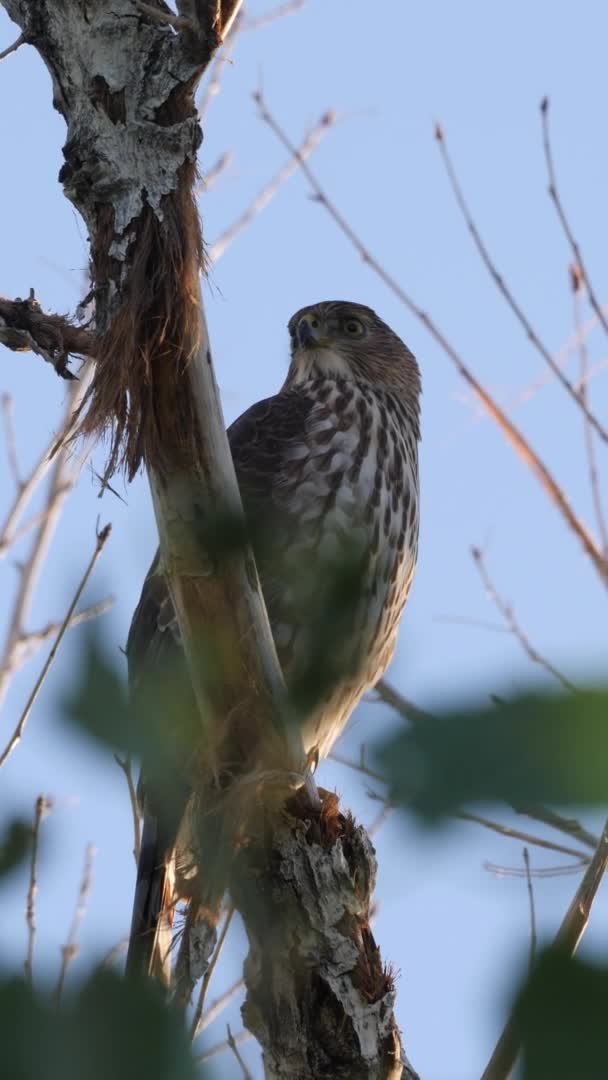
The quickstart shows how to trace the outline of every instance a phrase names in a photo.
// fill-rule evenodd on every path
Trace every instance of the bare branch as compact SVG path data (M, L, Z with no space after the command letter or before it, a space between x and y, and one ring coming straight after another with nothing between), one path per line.
M55 990L55 1001L58 1006L60 1003L69 965L77 955L79 950L78 941L78 934L86 912L87 904L92 885L92 869L96 850L93 844L88 844L85 850L85 855L83 873L79 889L74 913L66 942L61 948L62 961Z
M18 490L23 486L16 450L16 441L13 416L13 400L10 394L4 393L2 396L2 409L9 466L14 478L15 484Z
M480 815L463 811L454 816L458 819L475 823L508 838L518 840L528 844L569 856L578 859L583 865L589 862L591 857L586 853L522 831L484 817Z
M227 1025L227 1043L235 1058L241 1070L244 1080L253 1080L252 1075L245 1063L238 1049L236 1041L231 1032L230 1025Z
M0 62L18 50L23 44L27 43L26 35L22 33L14 42L0 53Z
M209 192L217 182L219 178L225 171L232 161L234 156L232 151L225 151L204 174L201 184L201 186L205 193Z
M593 903L608 864L608 820L592 859L564 917L554 940L553 945L569 955L574 955L588 923ZM505 1026L483 1075L481 1080L507 1080L515 1066L520 1049L520 1038L512 1015Z
M608 442L608 431L589 410L579 391L574 386L556 363L550 351L539 338L521 307L515 299L511 291L498 271L480 234L464 196L448 151L444 132L440 125L436 125L435 134L442 158L454 195L463 215L467 227L483 262L501 294L524 330L530 342L541 356L556 378L578 406L603 440Z
M94 337L86 330L75 326L67 317L44 313L35 297L33 288L27 300L17 299L13 301L0 297L0 343L12 351L21 352L33 351L51 364L61 378L72 381L77 377L68 368L69 355L92 356L95 350Z
M236 237L246 229L257 215L265 209L283 185L298 168L301 162L308 158L328 131L337 122L337 114L332 110L327 110L318 123L307 132L301 144L282 167L259 192L241 214L221 235L209 249L210 261L216 263Z
M140 814L138 800L132 772L132 763L130 757L122 758L116 754L114 756L116 762L121 769L124 775L126 780L132 817L134 846L133 847L133 853L136 867L138 865L141 845L141 829Z
M579 268L581 277L586 289L590 304L604 330L608 333L608 321L590 280L580 247L574 235L567 216L558 190L555 171L550 137L549 120L549 100L546 96L541 102L540 107L543 138L543 145L549 181L549 194L554 205L560 222L571 249L575 265Z
M110 535L111 525L107 524L97 535L95 548L84 574L79 584L63 621L58 631L57 636L20 716L16 727L8 743L0 755L0 768L4 765L21 740L26 724L35 701L53 663L64 635L70 624L76 607L102 550Z
M314 193L316 201L326 210L363 260L405 307L420 321L446 354L462 377L472 390L520 458L536 477L547 495L579 540L604 584L608 584L608 562L603 556L594 539L572 508L565 495L545 465L523 436L467 367L459 355L427 313L422 310L369 251L336 207L329 199L306 162L300 160L300 166ZM268 124L279 140L293 155L297 150L269 111L260 92L253 94L263 120Z
M198 113L200 121L204 119L213 100L220 92L222 76L233 52L242 26L242 19L239 14L234 22L231 34L226 39L215 57L211 66L208 79L198 104Z
M236 981L225 991L214 1000L200 1018L198 1029L199 1034L209 1026L244 988L244 980L241 978Z
M224 1052L230 1048L227 1039L213 1045L194 1058L197 1063L203 1063L208 1061ZM254 1036L248 1031L244 1029L232 1037L234 1042L239 1045L251 1040Z
M517 638L526 654L532 662L537 664L549 674L568 692L575 692L577 688L548 660L539 653L532 644L517 620L512 607L503 600L498 593L487 569L483 555L480 549L474 546L471 549L471 554L488 596L503 617L511 633Z
M32 848L31 853L29 881L26 904L26 920L28 935L27 951L24 966L26 979L31 983L33 979L33 969L34 947L36 931L35 906L38 885L37 880L37 868L39 837L41 822L50 811L53 805L52 800L41 795L36 799L32 835Z
M530 868L530 859L528 849L524 846L523 855L529 904L530 926L529 968L529 971L532 971L536 955L537 939L535 908L534 894Z
M289 0L287 2L280 4L266 13L258 17L245 19L243 29L249 31L253 31L258 30L282 18L298 12L305 6L306 0Z
M608 526L604 512L602 501L598 469L596 457L593 431L586 417L584 417L584 427L585 449L587 458L590 486L598 529L603 549L604 556L608 559ZM588 399L588 374L589 370L586 340L582 322L580 299L582 282L581 269L576 263L570 267L570 276L573 294L574 318L575 330L579 356L579 382L580 392L586 402Z
M63 621L54 621L48 623L38 631L31 631L23 634L19 640L20 651L13 665L12 671L17 670L25 661L30 659L33 653L46 641L57 633L63 625ZM114 597L108 597L103 600L88 606L73 615L66 629L72 629L99 617L107 612L113 605Z
M206 971L201 983L201 987L190 1030L190 1036L192 1043L203 1029L202 1018L206 994L215 968L223 948L234 913L234 907L232 904L228 909L220 936L212 958Z
M77 480L77 468L72 466L67 449L63 447L56 456L45 502L44 514L31 546L29 555L20 569L20 580L5 640L0 667L0 705L5 697L20 649L20 643L25 633L25 622L29 613L37 581L45 560L48 549L66 498ZM3 536L11 535L10 531L17 519L17 502L20 511L46 471L46 462L41 459L35 467L30 477L19 494L5 526ZM81 397L85 384L75 383L68 402L67 413L71 417L73 409Z

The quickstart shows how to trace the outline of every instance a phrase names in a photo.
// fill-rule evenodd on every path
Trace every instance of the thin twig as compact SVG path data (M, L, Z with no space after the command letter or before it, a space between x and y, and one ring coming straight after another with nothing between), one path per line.
M608 865L608 821L607 821L592 859L567 911L554 940L554 946L569 955L574 955L588 923L592 905ZM520 1049L520 1035L512 1015L508 1021L500 1037L481 1080L507 1080L515 1066Z
M41 795L36 799L32 834L32 844L29 880L26 903L26 922L28 934L26 957L24 962L25 976L30 984L33 980L33 969L34 947L36 931L35 906L38 885L37 880L37 867L40 826L43 819L52 808L52 800Z
M202 1063L208 1061L229 1049L229 1044L226 1039L213 1045L208 1049L195 1057L196 1063ZM252 1039L253 1035L248 1031L244 1029L233 1036L233 1041L239 1045Z
M480 815L462 811L455 815L458 819L471 822L493 831L510 839L514 839L548 850L576 858L583 864L587 864L590 860L591 856L577 849L562 845L546 839L511 827L484 817Z
M604 441L608 442L608 431L588 408L580 393L555 362L550 351L539 338L523 310L500 274L482 238L465 199L448 150L444 131L438 123L435 128L435 134L447 175L456 200L482 261L507 304L524 330L530 342L540 355L553 374L582 411Z
M250 31L258 30L282 18L296 13L304 7L306 0L290 0L277 6L265 14L258 17L244 20L243 30Z
M226 66L229 62L241 29L243 21L240 11L234 22L230 33L218 51L211 66L208 80L199 102L198 107L199 121L203 121L214 97L218 96L221 86L221 80Z
M435 324L428 314L421 309L369 251L323 190L307 163L301 161L300 166L312 189L317 202L323 206L363 260L397 298L424 326L445 353L495 422L517 454L537 478L549 498L557 508L568 525L573 530L596 569L603 583L608 584L608 565L591 534L575 513L562 491L545 465L524 437L508 418L491 396L472 374L456 351ZM285 147L293 154L297 152L294 146L267 108L260 91L253 94L261 116Z
M56 1006L60 1003L69 965L77 955L79 950L78 941L78 933L86 912L87 904L92 885L92 869L96 850L93 844L88 844L85 850L84 867L73 917L66 942L61 948L61 965L55 990L55 998Z
M21 46L27 42L27 37L22 33L14 42L0 53L0 62L18 50Z
M474 546L470 550L475 565L488 596L503 617L510 631L516 638L531 661L539 665L549 674L568 692L576 692L576 687L547 659L540 654L532 644L519 623L511 606L504 601L498 593L487 569L483 555L480 549Z
M21 636L19 643L21 648L25 653L27 658L46 641L59 631L62 625L62 621L54 621L48 623L38 631L31 631ZM73 629L83 624L99 617L112 608L114 601L114 597L106 597L105 599L94 604L89 605L73 615L66 629Z
M266 208L283 185L298 168L301 162L309 157L324 136L337 121L337 114L332 110L327 110L318 123L307 132L300 145L288 160L259 192L241 214L221 235L209 249L209 261L216 263L236 237L248 227L256 216Z
M230 1003L243 989L245 985L243 978L240 978L225 991L214 1000L201 1016L198 1026L198 1034L202 1033L221 1013Z
M413 722L425 722L432 719L431 714L417 706L394 689L386 679L381 679L374 688L374 690L380 700L394 708L405 718Z
M13 400L10 394L4 393L2 396L2 409L5 433L8 460L9 466L14 478L17 490L20 490L23 485L16 449L16 440L13 416Z
M580 247L574 235L567 216L558 190L552 152L549 125L549 100L546 96L541 102L540 107L543 137L543 145L549 180L549 194L554 205L559 219L573 255L574 261L579 269L586 289L590 304L604 330L608 333L608 320L598 299L589 277Z
M590 486L598 529L605 557L608 558L608 528L602 502L598 469L596 457L593 431L585 415L584 420L584 436L589 475ZM579 380L580 392L586 402L588 401L588 355L586 341L582 326L581 305L580 301L581 295L582 276L580 266L575 264L570 267L570 276L573 294L574 318L575 330L579 355Z
M6 635L0 667L0 706L5 697L13 670L13 665L20 646L38 577L44 564L50 543L61 513L66 497L76 483L79 465L71 462L68 449L65 445L56 455L45 500L44 513L31 545L27 558L20 568L20 579ZM27 488L27 501L44 475L48 465L46 459L40 459L18 496L9 517L9 534L18 519L15 513L15 507ZM70 429L73 413L86 389L87 379L73 384L66 409L66 419L63 429L64 433ZM5 523L0 542L6 542L7 528ZM25 504L21 500L19 513Z
M0 756L0 769L20 742L26 724L35 701L53 663L64 635L70 624L76 607L102 550L110 535L112 525L108 524L97 534L95 548L84 574L79 584L58 632L57 636L31 692L10 739Z
M535 878L553 878L578 874L590 864L590 857L586 855L571 864L537 868L530 871L530 877ZM512 867L501 864L493 864L486 860L483 864L484 870L500 878L507 877L526 878L526 870L519 866Z
M194 1015L191 1026L190 1035L191 1041L195 1040L199 1033L203 1030L202 1017L206 994L216 965L224 945L226 938L234 912L234 906L231 905L226 915L220 936L212 958L203 978L199 995Z
M252 1074L246 1065L238 1049L237 1044L233 1035L229 1023L227 1026L227 1043L240 1067L244 1080L253 1080Z
M205 171L201 183L201 188L207 194L217 182L219 178L226 170L233 160L234 155L232 151L226 151L221 154L213 165Z
M599 838L587 830L575 819L568 819L546 807L536 805L531 807L516 806L512 807L516 812L553 828L570 836L594 851L599 843Z
M133 849L133 854L136 867L139 861L141 842L141 831L140 812L136 789L133 778L131 757L127 756L123 759L118 754L114 754L115 761L121 769L125 777L127 783L132 819L134 844Z
M524 846L523 851L523 857L525 872L529 905L530 931L529 958L529 971L531 972L533 968L536 954L537 940L535 906L533 886L531 875L530 860L528 849Z

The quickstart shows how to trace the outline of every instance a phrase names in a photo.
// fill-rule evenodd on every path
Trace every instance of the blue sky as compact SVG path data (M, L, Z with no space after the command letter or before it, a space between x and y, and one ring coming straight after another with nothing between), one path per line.
M572 301L567 272L569 253L547 194L538 105L549 94L555 158L562 193L601 300L606 298L604 205L608 168L600 84L608 17L601 3L499 3L387 0L377 15L363 0L310 0L300 12L240 38L208 117L200 162L203 173L225 149L235 152L230 168L200 203L206 238L211 244L286 158L256 111L251 92L262 86L268 106L295 141L331 106L341 119L311 159L322 184L374 254L429 313L542 454L580 515L594 528L580 414L554 381L527 398L522 391L542 380L546 371L481 266L451 195L433 137L433 123L441 121L476 220L504 276L554 355L573 337ZM204 291L226 421L280 386L287 363L286 320L300 306L321 299L351 298L373 306L414 349L423 372L422 529L419 568L390 676L403 693L428 709L514 690L541 676L510 635L452 619L500 623L471 562L470 545L483 546L493 577L535 645L577 681L606 670L606 597L577 541L490 420L482 416L441 350L355 254L296 174L215 266ZM433 834L394 815L378 835L380 910L375 928L384 956L400 969L398 1014L410 1058L426 1080L467 1080L480 1073L494 1043L528 940L527 896L521 878L491 876L484 862L521 867L521 845L456 822ZM60 721L61 702L78 666L82 637L72 632L32 713L26 738L0 776L0 811L29 813L40 790L54 795L55 809L43 827L38 910L38 972L51 978L70 919L87 841L97 844L95 880L74 973L82 972L127 931L133 867L125 783L116 765ZM51 108L49 77L32 48L23 48L0 64L2 172L0 294L22 297L32 285L47 310L72 310L82 294L87 260L85 229L57 184L65 124ZM93 548L95 521L113 521L113 535L86 593L89 602L112 592L117 602L101 624L110 650L122 645L156 540L145 477L99 501L92 473L85 469L64 513L32 611L32 629L62 614ZM18 453L26 469L58 424L66 387L38 359L1 350L0 391L14 395ZM4 965L20 965L25 950L24 879L18 876L0 892L0 955ZM579 878L570 876L536 879L535 894L541 936L554 932ZM319 775L367 823L378 812L357 775L328 761ZM363 705L339 749L350 755L394 721L378 706ZM16 678L0 718L4 734L11 729L42 660L40 655ZM597 955L608 927L605 889L600 895L584 948ZM217 992L237 976L243 942L237 927L216 987ZM595 412L608 420L608 375L601 369L588 387ZM16 578L10 559L0 563L0 621L6 617ZM587 337L591 363L606 362L608 341L596 327ZM0 521L10 500L12 481L3 452L0 456ZM17 34L0 15L0 52ZM533 866L553 866L559 858L532 851ZM238 1076L235 1062L225 1057L220 1075ZM256 1076L261 1075L252 1046L243 1050ZM575 380L578 360L571 354L566 371ZM207 1041L224 1038L221 1019ZM251 2L252 16L273 5ZM241 1024L234 1008L227 1016L235 1030ZM605 447L598 461L608 477Z

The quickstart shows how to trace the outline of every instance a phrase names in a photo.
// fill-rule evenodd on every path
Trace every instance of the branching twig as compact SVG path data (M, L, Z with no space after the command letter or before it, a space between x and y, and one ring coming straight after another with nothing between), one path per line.
M234 907L232 904L227 912L219 939L212 958L202 980L201 987L190 1030L190 1036L192 1043L203 1029L202 1018L206 994L216 965L224 945L234 912Z
M205 1051L195 1057L197 1063L209 1062L208 1061L229 1049L229 1044L226 1039L213 1045ZM233 1036L233 1040L238 1046L252 1039L253 1035L248 1031L244 1029Z
M227 1025L227 1044L234 1056L241 1070L244 1080L253 1080L251 1072L247 1067L238 1049L237 1044L229 1025Z
M22 45L26 43L28 38L22 33L14 42L0 53L0 62L19 49Z
M31 692L11 737L5 748L0 755L0 769L4 764L20 741L32 707L53 663L64 635L70 624L76 607L102 550L111 533L111 525L107 524L97 535L95 548L88 565L71 602L53 645Z
M123 772L127 784L132 818L134 843L133 852L136 867L138 865L141 845L141 831L140 814L136 789L133 778L132 771L132 765L130 757L121 758L117 753L114 756L116 762Z
M282 167L259 192L241 214L221 235L209 249L210 262L217 262L237 236L247 228L258 214L266 208L283 185L298 168L300 164L310 156L323 137L336 122L337 114L332 110L327 110L318 123L307 132L301 144Z
M61 948L61 966L55 991L55 1001L59 1006L69 965L77 955L79 947L77 940L80 927L86 912L86 908L92 885L92 869L95 853L95 846L89 843L85 850L85 855L83 873L79 889L74 913L66 942Z
M511 291L498 271L480 234L464 196L449 153L443 129L438 123L434 131L452 190L481 259L501 294L524 330L531 344L538 352L555 377L569 394L604 441L608 442L608 431L588 408L580 393L556 363L550 351L539 338L520 305L515 299Z
M486 567L484 558L480 549L474 546L471 549L472 558L480 576L487 594L503 617L510 631L517 639L530 660L540 666L558 682L567 692L576 692L576 687L551 662L540 654L532 644L517 620L512 607L503 600L498 593Z
M569 955L574 955L588 922L592 905L608 865L608 820L592 859L559 928L554 940L554 946ZM481 1080L507 1080L515 1065L520 1049L520 1037L512 1015L502 1033Z
M579 270L586 289L590 304L604 330L608 333L608 321L590 280L580 248L571 227L558 191L552 152L549 127L549 100L546 96L540 103L543 138L543 145L549 181L549 194L554 205L559 219L573 255L574 261Z
M198 1034L202 1033L221 1013L239 993L243 990L245 985L244 980L241 978L234 983L223 993L214 1000L203 1014L198 1025Z
M0 705L5 697L25 632L24 626L32 603L33 593L66 497L76 482L78 469L71 464L68 449L64 446L56 455L45 503L44 513L25 562L20 568L20 580L6 636L0 667ZM3 537L14 536L15 523L25 504L46 472L47 462L40 459L18 496L5 526ZM83 383L76 383L68 401L66 430L68 428L73 411L86 387Z
M243 20L240 12L234 21L231 32L216 55L211 66L208 79L198 105L199 120L203 121L213 99L219 94L223 72L230 59L241 29Z
M576 858L583 864L589 863L591 857L586 853L574 848L559 844L541 837L521 831L477 814L463 811L454 816L458 819L475 823L508 838L513 839L548 850Z
M521 433L512 423L487 391L478 381L452 346L427 313L422 310L368 250L337 208L329 199L306 162L300 161L300 166L312 189L317 202L323 206L363 260L398 299L422 324L440 346L490 415L514 450L535 476L568 525L576 535L604 583L608 583L608 565L591 534L575 513L563 492L545 465ZM261 95L258 91L254 96L262 118L271 128L281 143L294 155L297 150L269 111Z
M36 800L33 826L32 831L32 844L29 881L26 904L26 920L28 936L26 956L24 966L26 979L31 983L33 979L33 963L36 928L35 911L35 905L37 890L37 871L38 849L40 826L43 819L52 808L52 800L41 795Z
M594 433L585 415L584 420L584 429L585 447L588 465L590 486L598 529L600 536L604 554L608 560L608 527L603 508L594 441ZM582 279L580 266L573 264L570 268L570 276L573 294L575 332L579 355L579 384L581 396L588 401L588 358L587 347L581 317L580 302Z

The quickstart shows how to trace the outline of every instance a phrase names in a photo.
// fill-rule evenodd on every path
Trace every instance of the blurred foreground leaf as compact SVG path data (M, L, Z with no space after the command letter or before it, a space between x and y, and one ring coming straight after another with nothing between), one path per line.
M608 1051L606 1031L606 1019L608 1015L608 969L593 966L554 950L549 950L543 954L517 1000L514 1017L522 1039L523 1051L523 1080L603 1080L608 1074Z
M608 689L588 690L569 695L526 694L510 702L478 710L456 712L417 723L379 747L380 765L395 798L433 821L467 804L503 801L515 806L541 802L562 805L596 805L608 802Z
M0 1043L2 1047L2 1075L13 1080L159 1080L201 1080L202 1075L192 1058L188 1041L176 1013L168 1007L159 990L149 983L130 983L112 973L103 971L97 974L59 1010L49 998L32 990L24 981L15 979L0 984Z
M32 838L32 825L19 819L15 819L6 825L3 836L0 840L0 877L7 874L21 863L30 850Z

